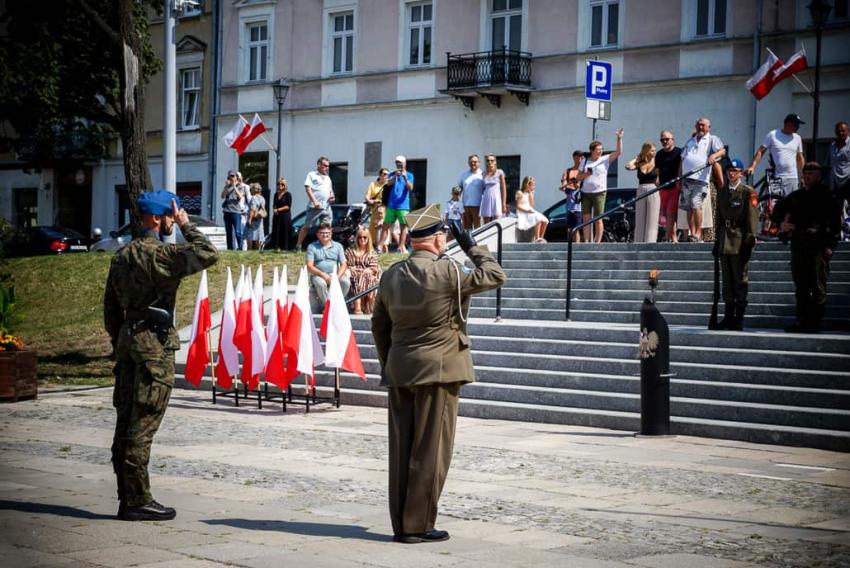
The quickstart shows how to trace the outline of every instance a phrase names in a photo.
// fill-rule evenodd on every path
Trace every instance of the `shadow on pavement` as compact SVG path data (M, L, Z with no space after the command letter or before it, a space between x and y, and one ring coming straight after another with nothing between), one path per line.
M364 527L353 525L272 520L234 519L213 519L200 521L212 525L223 525L246 530L278 531L309 536L347 538L374 541L392 541L392 535L379 534L370 532Z
M27 502L4 500L0 500L0 511L5 510L11 510L29 513L46 514L92 520L115 520L115 515L105 515L67 506L39 503Z

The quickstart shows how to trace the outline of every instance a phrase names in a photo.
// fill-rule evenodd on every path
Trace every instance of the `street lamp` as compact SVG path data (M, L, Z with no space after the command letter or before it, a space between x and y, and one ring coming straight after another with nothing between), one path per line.
M814 152L814 159L818 160L817 151L818 125L819 119L820 93L821 43L822 45L822 32L832 6L828 0L812 0L808 7L813 25L815 26L816 36L815 82L813 95L814 101L814 107L812 131L812 137Z
M283 105L288 93L290 86L286 80L282 78L277 83L273 85L274 95L278 105L277 146L277 156L276 177L274 187L277 188L277 182L281 177L281 160L282 138L282 111Z

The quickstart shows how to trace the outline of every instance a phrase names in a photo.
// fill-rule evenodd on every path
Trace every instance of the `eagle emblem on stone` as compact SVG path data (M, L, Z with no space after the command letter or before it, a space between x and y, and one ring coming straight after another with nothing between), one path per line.
M647 359L655 357L659 342L659 337L655 331L648 332L646 328L642 328L641 331L639 347L640 351L640 359Z

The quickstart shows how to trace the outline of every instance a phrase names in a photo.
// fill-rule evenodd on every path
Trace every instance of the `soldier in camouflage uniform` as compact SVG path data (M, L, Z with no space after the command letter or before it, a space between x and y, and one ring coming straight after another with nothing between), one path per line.
M723 296L725 304L725 316L718 325L718 329L742 330L748 292L748 265L756 240L758 224L757 194L753 188L741 182L744 165L740 159L731 160L727 170L728 184L717 194L717 234L713 251L715 256L720 255L723 279Z
M104 295L104 320L116 357L113 403L117 410L117 420L112 449L112 461L116 476L120 503L118 517L124 520L168 520L176 517L175 509L158 504L151 496L147 470L152 440L164 416L174 382L174 352L181 346L173 322L175 299L181 279L214 264L218 258L216 249L189 219L185 210L179 208L177 195L164 191L142 193L138 201L143 227L142 234L118 251L113 258ZM187 242L182 244L164 244L159 237L172 234L175 223L179 226Z
M831 191L822 180L822 168L818 162L807 162L803 169L803 188L793 192L779 203L774 212L774 222L779 223L781 234L790 235L791 247L791 268L795 289L797 321L784 330L788 332L819 333L827 299L826 285L829 269L829 261L837 244L841 218L833 204Z

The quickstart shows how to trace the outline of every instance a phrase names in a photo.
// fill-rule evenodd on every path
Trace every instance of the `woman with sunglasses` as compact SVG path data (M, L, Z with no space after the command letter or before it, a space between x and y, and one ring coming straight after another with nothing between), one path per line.
M288 190L288 184L287 180L283 178L279 178L277 182L277 190L273 197L273 236L272 243L274 247L279 250L289 250L293 244L291 209L292 197Z
M380 279L381 271L378 261L378 257L373 247L371 236L368 229L362 226L357 229L355 244L348 248L345 253L346 260L351 276L351 294L356 295L376 285ZM363 297L352 302L352 313L357 315L362 314L372 314L376 293L375 290Z
M388 180L388 170L385 168L380 168L378 178L371 182L367 188L365 195L365 202L370 209L370 219L368 228L372 241L377 244L377 250L380 252L387 252L382 248L383 238L383 216L378 214L378 210L383 204L383 195L384 187Z

